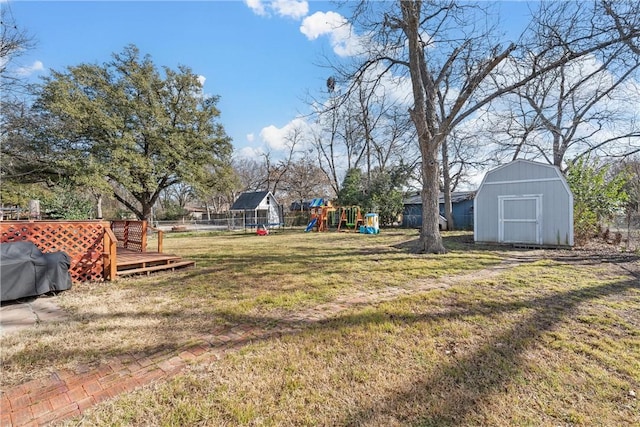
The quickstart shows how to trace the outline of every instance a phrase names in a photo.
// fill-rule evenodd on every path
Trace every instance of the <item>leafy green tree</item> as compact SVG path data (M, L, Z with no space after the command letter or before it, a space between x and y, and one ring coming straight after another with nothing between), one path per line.
M93 201L80 191L69 184L56 186L53 192L48 197L44 197L41 204L41 210L47 217L55 219L74 220L85 220L93 217Z
M196 194L206 205L208 219L211 212L221 213L231 206L241 191L241 187L240 178L230 163L216 168L207 169L208 177L204 182L204 185L197 186L195 189Z
M352 168L347 171L341 187L338 193L337 201L339 205L344 206L352 206L350 205L364 206L366 197L365 195L364 180L363 174L361 170L357 168Z
M577 239L583 240L595 235L602 221L611 217L615 212L623 207L628 198L625 187L629 177L622 171L611 176L609 165L601 165L596 161L591 162L586 158L580 158L576 161L568 165L567 180L573 194L574 202L574 232Z
M196 185L208 179L207 168L223 165L229 161L231 150L230 139L218 121L220 113L216 106L219 97L205 95L200 78L184 65L175 70L165 67L160 72L148 56L141 57L138 49L130 44L119 54L114 54L112 60L102 65L83 64L67 68L64 72L53 72L46 80L34 107L46 126L35 139L65 174L79 180L93 182L96 187L103 188L108 184L115 198L142 219L149 219L152 208L163 190L179 182Z
M381 224L391 224L397 220L398 215L402 212L403 204L403 197L402 192L393 186L389 174L383 173L373 175L371 185L372 186L369 201L370 207L366 210L378 213Z
M630 223L631 217L640 213L640 161L636 156L636 159L629 159L622 165L623 171L627 174L629 178L625 185L625 191L629 196L625 206L625 213Z
M403 210L403 195L401 189L406 181L408 174L407 168L401 165L389 171L378 168L371 171L371 179L368 185L365 176L361 170L357 168L350 169L346 175L338 195L338 204L343 206L356 205L361 207L364 211L378 213L382 224L392 224Z

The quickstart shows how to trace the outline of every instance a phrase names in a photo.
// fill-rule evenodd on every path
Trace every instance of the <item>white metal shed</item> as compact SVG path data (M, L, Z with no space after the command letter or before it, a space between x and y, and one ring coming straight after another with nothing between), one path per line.
M488 242L560 247L574 245L573 225L573 196L565 179L557 167L551 165L525 160L517 160L487 172L474 198L474 241L479 242Z

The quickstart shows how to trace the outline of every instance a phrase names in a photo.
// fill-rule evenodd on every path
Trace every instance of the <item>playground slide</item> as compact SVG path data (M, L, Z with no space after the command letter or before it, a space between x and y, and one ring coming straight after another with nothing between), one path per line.
M317 218L313 218L306 228L305 231L306 232L308 232L312 230L315 225L317 221Z

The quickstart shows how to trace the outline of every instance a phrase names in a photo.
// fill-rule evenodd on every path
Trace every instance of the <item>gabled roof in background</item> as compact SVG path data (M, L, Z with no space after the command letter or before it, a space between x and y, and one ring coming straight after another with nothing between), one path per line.
M252 210L256 209L269 193L268 191L259 191L257 192L252 192L242 193L232 206L230 210Z
M476 191L463 191L459 192L453 192L451 195L451 200L453 204L461 202L467 200L472 200L475 196ZM404 199L403 204L408 205L421 205L422 203L421 196L419 192L418 194L408 197ZM439 203L444 203L444 194L440 192L439 199Z

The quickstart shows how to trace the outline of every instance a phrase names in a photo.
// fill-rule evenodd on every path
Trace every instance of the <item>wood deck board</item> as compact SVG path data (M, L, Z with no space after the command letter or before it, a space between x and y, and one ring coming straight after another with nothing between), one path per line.
M146 273L147 275L152 272L156 272L168 270L174 271L177 268L185 268L195 266L195 261L179 261L166 264L157 265L148 267L135 268L117 271L118 276L140 274Z
M173 271L177 269L191 267L195 266L195 261L185 260L178 256L171 254L167 254L156 252L146 252L142 253L122 248L117 248L116 261L117 270L115 275L120 276L140 274L149 274L153 272L157 272L169 270Z
M155 252L143 252L145 253L136 252L120 248L118 247L117 252L116 264L119 269L132 266L146 266L150 264L167 264L173 261L176 261L182 259L180 257L172 254L166 254Z

